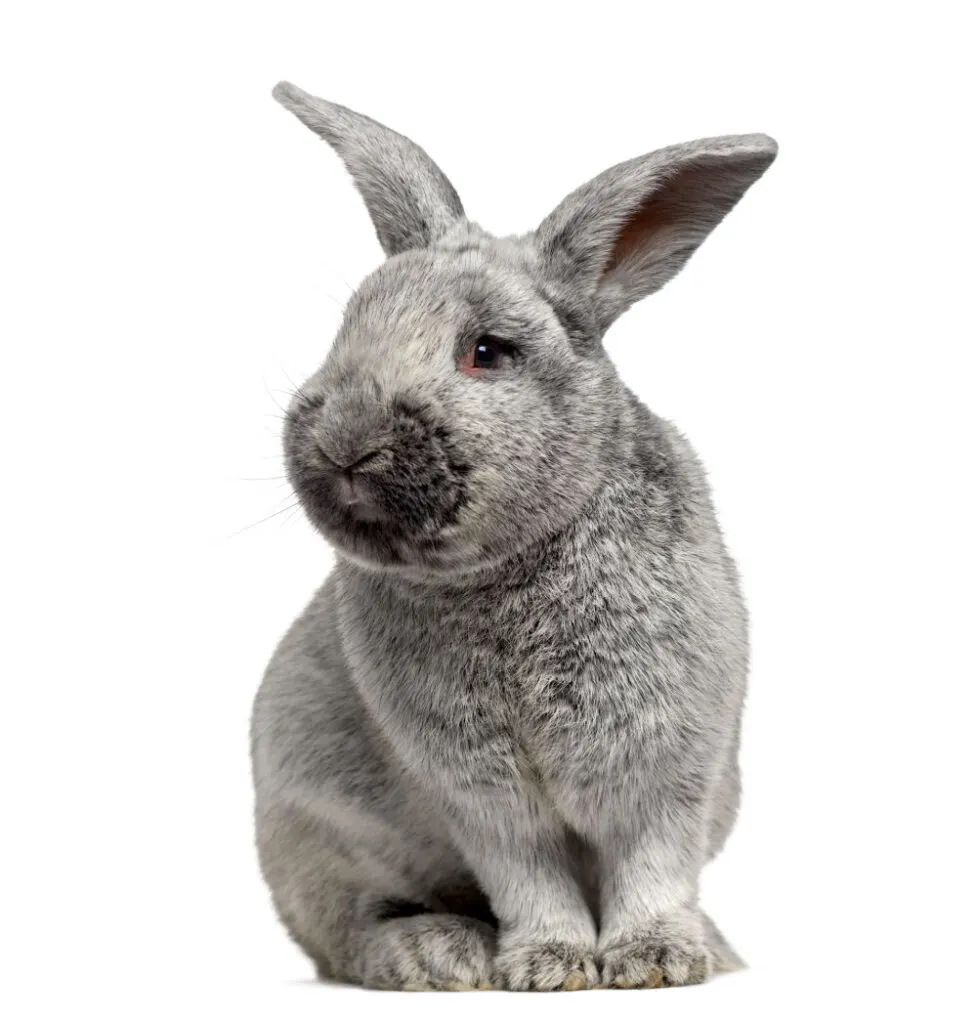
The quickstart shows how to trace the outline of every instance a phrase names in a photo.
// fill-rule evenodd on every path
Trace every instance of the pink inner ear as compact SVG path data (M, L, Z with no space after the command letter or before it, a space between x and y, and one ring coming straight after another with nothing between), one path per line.
M604 272L609 272L630 258L642 252L646 254L673 232L669 229L677 228L679 232L692 225L701 213L711 207L723 207L716 221L734 204L737 194L723 198L720 177L716 180L716 169L704 160L687 163L673 170L645 199L624 225L618 237Z
M687 217L688 210L683 208L681 198L695 193L698 186L696 180L701 177L698 167L689 166L682 169L657 187L642 203L625 224L618 237L604 272L611 271L639 251L650 249L657 237Z
M676 212L660 195L656 194L644 201L638 209L626 223L617 239L613 251L604 272L613 270L635 253L648 247L652 242L655 236L675 222L677 218Z

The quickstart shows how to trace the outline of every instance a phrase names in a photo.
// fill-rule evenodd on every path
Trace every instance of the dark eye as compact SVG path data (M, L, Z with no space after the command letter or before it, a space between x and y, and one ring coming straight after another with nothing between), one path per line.
M459 368L468 375L477 376L487 371L497 370L511 360L514 351L512 346L503 340L488 336L482 336L466 351L460 362Z
M491 342L483 342L473 347L473 363L474 367L482 369L492 369L501 358L502 354L500 348Z

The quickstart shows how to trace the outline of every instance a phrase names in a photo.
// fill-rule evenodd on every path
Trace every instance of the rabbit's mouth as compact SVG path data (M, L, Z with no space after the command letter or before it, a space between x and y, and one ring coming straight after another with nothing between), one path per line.
M468 498L468 468L456 455L446 430L433 422L429 409L398 402L376 428L352 441L314 407L293 410L286 427L285 450L290 480L310 521L333 543L352 556L375 565L423 563L444 545L443 531L455 524Z
M390 448L371 450L343 465L319 446L325 465L325 472L332 477L336 503L345 508L353 519L363 522L383 522L389 518L380 478L392 468L394 457Z

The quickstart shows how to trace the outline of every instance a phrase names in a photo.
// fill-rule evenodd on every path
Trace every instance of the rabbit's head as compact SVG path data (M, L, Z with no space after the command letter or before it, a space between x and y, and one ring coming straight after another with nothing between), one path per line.
M465 571L500 559L563 528L620 466L620 453L627 449L628 397L601 345L604 332L621 311L668 281L776 156L775 142L762 134L717 138L671 147L615 166L569 195L531 235L497 239L466 219L456 191L427 154L412 142L364 116L280 83L274 96L338 152L365 200L387 260L364 281L347 306L338 335L322 367L303 385L286 418L285 447L289 476L310 519L345 555L370 566L438 572Z

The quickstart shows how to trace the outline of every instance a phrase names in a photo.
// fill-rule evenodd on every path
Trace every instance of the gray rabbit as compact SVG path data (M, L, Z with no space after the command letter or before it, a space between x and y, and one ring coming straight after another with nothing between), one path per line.
M624 310L668 281L774 159L777 144L764 134L713 138L667 148L613 167L573 192L529 235L496 239L466 218L456 191L423 149L365 116L280 83L274 96L338 152L363 196L387 258L350 299L332 350L289 407L283 437L289 477L310 521L337 548L337 566L275 653L255 703L252 736L258 854L278 914L322 977L382 988L558 990L686 985L743 965L698 904L698 876L732 829L739 799L737 752L747 669L747 625L735 567L725 550L702 467L683 436L644 407L620 380L602 345L603 334Z

